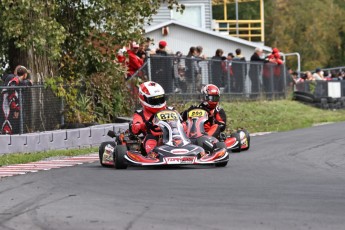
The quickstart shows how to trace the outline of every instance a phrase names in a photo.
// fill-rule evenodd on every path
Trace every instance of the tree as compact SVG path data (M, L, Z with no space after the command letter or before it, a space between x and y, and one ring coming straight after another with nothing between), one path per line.
M300 52L302 59L302 64L304 69L314 69L317 67L336 66L341 64L344 60L344 50L340 47L344 47L344 37L340 35L345 32L344 23L341 16L345 14L345 7L343 1L327 0L300 1L298 0L273 0L265 2L265 12L266 22L265 26L266 40L266 44L273 47L277 47L285 53L294 52Z
M113 62L117 48L125 45L132 41L141 41L143 34L143 27L145 22L150 21L152 15L156 13L162 3L167 2L170 9L176 4L178 10L182 10L183 6L178 4L177 0L143 0L139 2L135 0L49 0L45 1L39 0L26 0L22 1L2 0L0 4L0 25L1 39L0 50L2 54L3 64L8 63L11 72L17 64L31 66L35 82L43 82L56 91L58 95L64 97L67 103L67 118L71 121L87 122L92 121L109 121L114 116L128 112L127 103L128 99L123 77L126 70L122 66Z

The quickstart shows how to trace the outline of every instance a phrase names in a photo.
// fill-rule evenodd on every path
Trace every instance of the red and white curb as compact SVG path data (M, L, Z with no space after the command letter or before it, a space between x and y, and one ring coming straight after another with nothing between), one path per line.
M86 163L92 163L99 160L99 158L98 154L90 154L90 155L70 157L61 159L53 160L48 160L50 161L45 160L41 161L28 163L24 164L8 165L9 166L0 167L0 179L3 177L8 177L16 175L20 175L25 174L31 172L35 172L57 168L69 167Z

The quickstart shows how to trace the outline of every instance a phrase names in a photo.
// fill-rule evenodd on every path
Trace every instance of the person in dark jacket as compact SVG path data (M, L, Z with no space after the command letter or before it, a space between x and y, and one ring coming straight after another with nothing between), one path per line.
M260 85L259 78L262 68L262 65L265 61L264 57L263 59L262 57L263 51L261 48L257 47L254 52L250 59L251 63L250 65L249 76L251 80L251 96L255 98L256 97L259 95L259 83Z

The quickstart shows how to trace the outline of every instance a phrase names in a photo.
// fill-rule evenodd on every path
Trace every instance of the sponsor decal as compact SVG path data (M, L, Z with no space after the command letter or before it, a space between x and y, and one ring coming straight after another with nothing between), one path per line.
M195 157L193 156L181 156L179 157L165 157L165 159L168 165L169 164L193 164L195 160Z

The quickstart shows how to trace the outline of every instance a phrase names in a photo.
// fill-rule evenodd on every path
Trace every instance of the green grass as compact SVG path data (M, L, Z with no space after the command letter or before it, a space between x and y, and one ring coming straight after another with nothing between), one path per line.
M41 152L31 153L22 153L8 154L0 155L0 167L2 166L16 164L20 164L24 163L40 161L41 160L52 157L67 156L75 156L88 154L97 152L98 151L98 147L93 147L91 148L74 149L66 150L53 150Z
M238 128L246 128L251 133L258 132L281 131L285 131L309 127L317 123L345 121L345 110L339 110L333 111L320 109L291 100L279 100L275 101L258 101L236 102L221 102L220 104L227 114L227 129L234 130ZM175 106L180 111L189 107L190 103L186 105Z
M285 131L302 128L310 127L315 124L327 122L334 122L345 121L345 110L339 110L335 111L318 109L295 101L287 100L281 100L277 101L258 101L236 102L222 102L221 105L226 112L228 120L227 122L228 130L233 130L239 128L245 128L251 133L258 132L281 131ZM20 154L10 154L0 155L0 166L38 161L49 157L66 156L72 156L88 154L97 152L99 148L96 147L90 148L71 150L55 150L43 152ZM174 107L180 112L189 107L191 103L185 104L176 104L175 102Z

